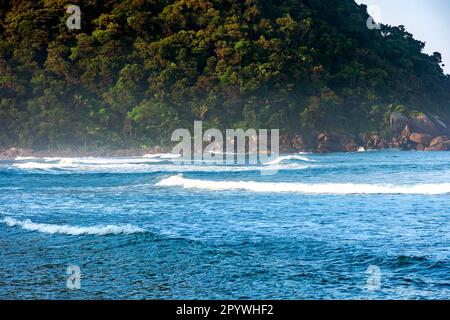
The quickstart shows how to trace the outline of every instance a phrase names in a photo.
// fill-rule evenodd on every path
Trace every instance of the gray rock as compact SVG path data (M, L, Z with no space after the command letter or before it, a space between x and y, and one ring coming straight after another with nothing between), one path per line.
M405 127L408 123L408 121L409 119L404 115L400 113L394 112L390 114L390 126L393 133L396 134L401 133L401 132Z
M443 133L441 129L426 115L420 115L413 118L409 121L409 126L412 132L428 134L435 136L439 135Z

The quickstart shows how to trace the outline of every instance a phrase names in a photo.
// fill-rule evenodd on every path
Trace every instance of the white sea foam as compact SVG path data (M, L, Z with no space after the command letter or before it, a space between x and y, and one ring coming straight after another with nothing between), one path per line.
M160 154L147 154L143 156L143 158L152 159L158 158L161 159L172 159L181 158L182 155L180 154L162 153Z
M38 158L34 157L30 157L32 156L28 157L24 157L20 156L18 157L17 158L16 156L15 161L21 161L30 160L34 160Z
M284 164L280 162L269 165L261 166L237 166L217 164L213 161L201 161L190 164L178 164L172 163L168 160L171 156L167 154L161 154L157 157L113 158L51 158L45 159L43 158L32 161L21 161L17 162L12 165L15 169L50 172L88 172L137 173L168 172L176 173L189 172L232 172L255 171L276 170L280 171L287 170L299 170L311 167L313 165L302 163L290 163Z
M155 158L159 158L165 154L146 154L142 156L144 157L142 158L147 158L151 159Z
M180 158L183 156L180 154L164 154L159 157L162 159L175 159Z
M15 167L21 169L26 169L30 170L37 169L45 170L46 169L67 168L73 168L77 166L69 159L62 159L57 162L58 163L38 162L34 162L16 163L12 165Z
M74 162L81 165L121 165L134 164L157 163L163 162L166 161L161 159L147 158L75 158Z
M39 223L35 223L30 220L19 221L13 218L7 217L1 221L10 227L19 227L26 230L31 231L35 231L43 233L54 234L62 234L78 236L81 235L104 235L127 234L140 233L145 232L145 230L131 225L124 225L120 226L116 225L96 226L85 227L64 225L46 224Z
M294 160L298 160L306 162L314 162L316 161L307 157L296 154L297 155L291 155L281 156L274 160L264 164L267 165L272 165L279 164L285 161Z
M315 184L301 183L277 183L263 182L241 181L217 181L205 180L187 179L180 175L175 175L162 180L155 185L159 187L182 187L186 189L200 189L217 191L234 190L241 190L253 192L280 193L326 194L334 194L338 195L349 194L420 194L429 195L450 194L450 183L432 184L400 185L361 184L351 183L319 183Z
M50 162L59 161L65 158L57 157L45 157L41 159L45 161L48 162ZM40 159L41 158L34 158L36 159Z
M142 164L160 163L166 161L161 159L128 158L44 158L40 159L34 158L35 161L14 163L13 166L20 169L26 169L31 170L36 169L40 170L53 169L100 169L105 168L103 169L113 168L111 169L124 168L130 166Z

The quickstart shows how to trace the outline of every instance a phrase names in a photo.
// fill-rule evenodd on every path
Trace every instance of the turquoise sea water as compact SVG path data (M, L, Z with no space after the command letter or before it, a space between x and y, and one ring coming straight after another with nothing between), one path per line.
M342 154L300 154L283 157L266 166L176 165L164 155L141 158L49 158L45 159L25 158L0 162L0 299L325 299L450 299L450 153L384 151ZM79 267L81 272L80 290L67 288L67 268L70 264ZM373 266L379 270L376 287L370 286Z

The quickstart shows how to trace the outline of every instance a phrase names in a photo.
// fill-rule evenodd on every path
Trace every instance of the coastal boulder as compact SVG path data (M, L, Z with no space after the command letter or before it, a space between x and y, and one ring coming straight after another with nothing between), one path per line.
M292 149L290 145L290 137L287 135L281 135L280 138L279 151L282 153L288 153L292 152Z
M0 158L5 158L10 159L22 156L24 156L27 154L27 150L19 148L11 147L12 148L7 148L0 151Z
M435 123L426 115L422 114L411 119L409 123L409 126L412 132L423 133L428 134L434 136L436 136L442 133L439 127L435 125Z
M154 154L169 153L171 152L171 148L168 147L154 146L143 150L142 151L141 153L146 154Z
M317 151L321 153L333 152L337 152L342 151L340 142L339 141L336 135L327 133L322 133L318 135L317 140Z
M401 149L399 148L401 148L402 140L396 137L393 137L389 143L389 148Z
M410 150L414 149L417 144L410 141L409 139L410 133L406 134L405 133L405 137L401 136L402 137L393 137L388 141L386 141L386 148L391 148L403 150Z
M408 125L406 125L402 131L401 134L401 138L406 140L410 138L409 137L411 133L411 131Z
M432 140L428 148L425 149L428 151L450 151L450 137L446 136L439 136Z
M373 134L369 136L368 136L365 147L367 148L365 149L377 149L380 144L381 142L382 144L382 140L377 134Z
M293 149L300 151L305 151L306 149L306 143L304 138L300 135L294 135L294 136L292 139L292 145L291 143Z
M426 146L430 145L430 144L433 139L433 137L432 136L428 134L418 133L413 133L409 136L409 140L419 145L423 145Z
M359 148L354 139L349 140L351 141L346 142L343 146L343 147L346 152L354 152L358 150L358 148Z
M390 124L391 130L394 134L398 134L402 132L403 129L407 126L408 122L409 119L404 115L400 113L394 112L390 114Z
M449 126L440 116L436 115L432 115L431 117L435 124L439 130L440 132L445 133L445 134L450 133L450 128Z
M294 134L292 135L281 135L280 138L280 146L279 144L280 150L278 150L282 153L289 153L302 151L306 151L308 148L309 144L307 140L303 134Z
M355 140L352 136L338 133L320 133L317 138L317 151L322 153L329 152L343 152L341 151L352 152L358 150L358 146L355 141Z
M422 144L417 144L415 148L415 150L419 151L423 151L427 148Z

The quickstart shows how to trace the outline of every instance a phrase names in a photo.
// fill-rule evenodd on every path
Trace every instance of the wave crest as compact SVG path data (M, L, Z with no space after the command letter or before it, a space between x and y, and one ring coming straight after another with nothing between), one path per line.
M274 165L279 164L286 161L297 160L307 162L315 162L315 160L309 158L304 156L298 155L300 154L294 154L296 155L291 155L281 156L274 160L264 164L267 165Z
M25 230L31 231L35 231L43 233L52 234L63 234L76 236L83 235L99 235L101 236L106 235L129 234L146 232L141 228L130 225L124 225L120 226L114 225L98 226L84 227L78 226L60 225L36 223L28 219L23 221L17 220L13 218L7 217L1 221L10 227L19 227Z
M215 181L205 180L187 179L180 175L175 175L162 180L155 185L159 187L182 187L186 189L200 189L217 191L236 190L243 190L253 192L278 193L327 194L343 195L348 194L416 194L431 195L450 194L450 183L430 184L404 185L390 185L368 184L344 183L321 183L317 184L299 183L276 183L264 182L242 181Z
M131 172L142 173L165 172L179 173L186 172L230 172L280 170L300 170L315 167L315 164L303 163L281 163L285 160L292 159L307 161L307 157L295 156L288 156L280 157L271 163L264 165L230 165L204 161L200 161L192 164L177 164L170 161L180 156L171 154L158 154L156 155L147 155L142 157L124 158L98 158L94 157L84 158L41 158L17 160L7 169L12 169L20 171L30 171L34 173L54 174L61 173L76 173L78 172L91 173L105 172L110 173L127 173Z

